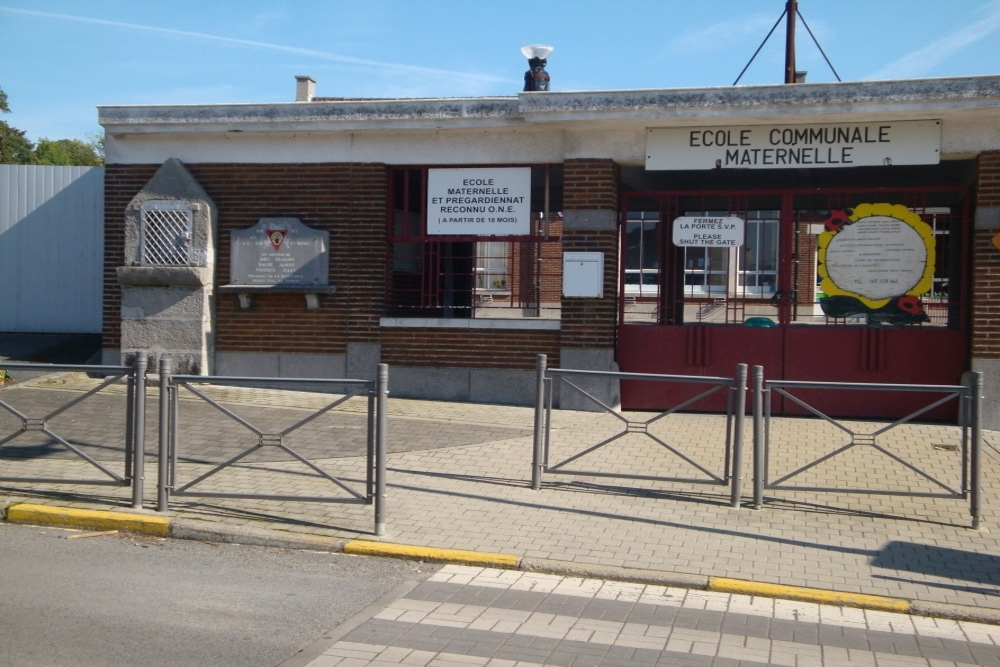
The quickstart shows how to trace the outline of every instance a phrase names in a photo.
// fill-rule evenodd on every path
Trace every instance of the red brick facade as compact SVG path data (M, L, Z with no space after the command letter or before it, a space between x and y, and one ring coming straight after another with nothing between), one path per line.
M531 370L536 367L536 354L547 354L550 365L555 366L559 358L559 339L557 331L539 331L484 329L441 329L387 328L382 331L382 361L390 365L434 367L510 369Z
M309 309L302 294L253 294L250 308L241 308L237 294L216 293L216 352L344 354L349 342L381 344L384 363L412 366L534 369L536 354L543 353L557 361L561 335L555 330L500 330L380 328L379 319L385 313L388 195L387 166L379 164L190 164L185 166L217 206L216 286L229 283L230 232L254 226L261 217L295 217L309 227L330 232L330 284L337 287L337 293L319 296L319 308ZM104 347L120 347L121 299L115 269L124 263L124 210L161 165L108 165L106 172L105 199L105 252ZM549 248L543 261L558 261ZM559 287L549 284L542 286L549 292Z
M1000 228L975 229L973 241L972 309L971 324L972 330L971 341L972 357L976 359L1000 359L1000 250L992 244L992 238L1000 233ZM1000 207L1000 152L983 153L979 158L979 166L976 207Z
M565 229L563 237L563 252L583 251L604 253L604 297L600 299L564 298L562 305L562 344L563 348L613 349L616 341L619 234L616 226L612 229L589 230L581 229ZM619 170L612 160L578 159L567 161L564 166L564 210L612 212L617 217L619 202Z
M330 284L338 287L338 293L320 297L320 308L308 310L302 294L255 294L250 308L241 309L236 294L217 294L216 350L228 352L276 352L343 353L348 342L372 340L377 334L384 296L385 217L386 213L386 170L383 165L359 164L194 164L186 166L218 208L216 247L217 285L229 283L230 233L254 225L262 217L296 217L309 227L330 232ZM106 211L104 345L118 347L120 322L120 292L114 272L124 258L123 220L125 207L153 175L160 165L109 165L106 172L105 199Z

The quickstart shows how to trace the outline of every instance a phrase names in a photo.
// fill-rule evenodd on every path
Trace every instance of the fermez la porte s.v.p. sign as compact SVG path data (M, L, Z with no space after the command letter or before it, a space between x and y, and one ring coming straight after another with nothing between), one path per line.
M683 216L675 219L673 223L673 242L675 246L694 247L738 247L744 245L745 233L745 224L743 220L737 217Z

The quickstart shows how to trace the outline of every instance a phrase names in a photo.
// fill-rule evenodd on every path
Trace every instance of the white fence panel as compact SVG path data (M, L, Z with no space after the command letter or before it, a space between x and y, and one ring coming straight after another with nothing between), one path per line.
M103 167L73 167L0 165L0 332L63 333L100 333L102 326L103 238Z

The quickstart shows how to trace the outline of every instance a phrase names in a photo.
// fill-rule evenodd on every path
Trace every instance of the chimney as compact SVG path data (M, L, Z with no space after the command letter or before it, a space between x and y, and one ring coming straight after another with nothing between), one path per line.
M296 102L310 102L314 98L315 88L315 80L311 76L296 75Z
M800 70L796 70L794 75L795 83L806 83L806 80L808 72Z

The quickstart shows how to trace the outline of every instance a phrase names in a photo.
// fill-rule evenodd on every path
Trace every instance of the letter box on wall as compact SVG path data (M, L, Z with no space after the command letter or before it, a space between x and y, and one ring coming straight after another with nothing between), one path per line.
M565 252L563 258L563 296L568 297L599 298L603 297L604 254L599 252Z

